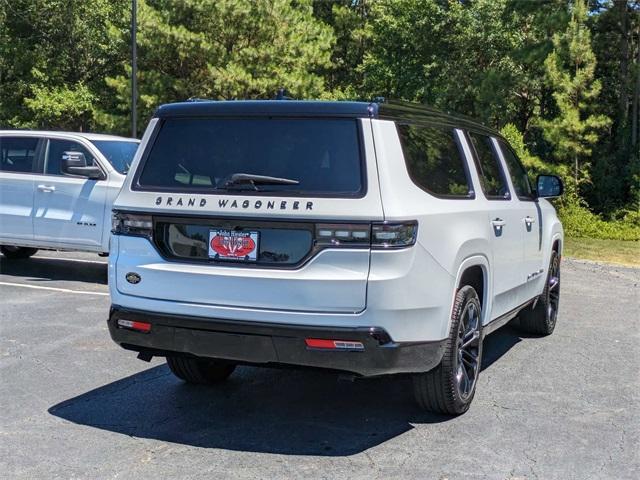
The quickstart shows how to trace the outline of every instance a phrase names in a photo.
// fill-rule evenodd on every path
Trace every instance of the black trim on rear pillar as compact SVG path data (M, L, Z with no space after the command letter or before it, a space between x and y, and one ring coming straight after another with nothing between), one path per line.
M210 318L175 315L128 309L113 304L110 311L108 326L112 339L126 349L157 356L182 355L229 360L240 363L263 365L282 364L344 371L363 376L420 372L428 371L438 365L443 355L445 340L437 342L394 342L385 330L377 327L325 327L226 320ZM324 350L307 348L305 338L344 340L362 342L365 350L357 351ZM132 320L151 323L151 333L142 333L118 327L118 319Z

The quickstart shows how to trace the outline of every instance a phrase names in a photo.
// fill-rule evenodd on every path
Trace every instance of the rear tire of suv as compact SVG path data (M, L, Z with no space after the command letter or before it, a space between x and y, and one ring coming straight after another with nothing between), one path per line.
M30 257L34 255L39 249L33 248L24 247L8 246L0 246L0 252L8 259L25 259Z
M542 294L538 299L535 305L535 308L527 307L520 313L517 325L522 331L533 334L546 336L551 334L555 328L557 318L560 296L560 258L557 252L554 250L551 255L549 268L544 290Z
M455 299L451 321L450 333L445 348L444 354L440 364L431 371L414 375L413 379L414 391L417 402L424 409L432 412L450 415L459 415L467 411L472 401L474 395L482 358L481 313L482 309L477 293L472 286L464 286L458 290Z
M167 356L166 359L168 366L174 375L188 383L199 384L213 384L221 382L225 380L232 374L236 365L215 360L206 360L183 357L173 357Z

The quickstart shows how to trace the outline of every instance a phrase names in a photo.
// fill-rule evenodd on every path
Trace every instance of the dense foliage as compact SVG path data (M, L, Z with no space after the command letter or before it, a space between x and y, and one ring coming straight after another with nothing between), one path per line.
M158 104L192 97L225 98L271 98L281 85L297 98L371 99L378 96L424 102L441 109L467 114L503 131L532 172L553 171L563 176L570 192L559 204L569 234L611 238L639 238L640 199L640 0L165 0L138 0L139 124L143 125ZM0 127L75 129L128 133L130 122L130 0L0 0Z

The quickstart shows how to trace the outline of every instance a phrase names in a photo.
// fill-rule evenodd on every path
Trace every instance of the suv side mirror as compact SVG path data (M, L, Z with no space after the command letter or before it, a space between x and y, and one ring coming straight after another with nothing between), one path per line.
M61 167L62 173L84 177L97 180L104 179L104 175L101 169L96 166L88 166L86 160L84 153L73 151L65 151L62 156Z
M552 175L538 175L536 182L536 192L538 198L551 198L558 197L562 195L564 191L564 186L562 180L558 176Z

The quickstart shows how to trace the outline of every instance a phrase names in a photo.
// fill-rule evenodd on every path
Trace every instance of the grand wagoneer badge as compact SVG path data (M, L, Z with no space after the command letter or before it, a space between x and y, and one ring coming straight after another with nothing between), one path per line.
M313 210L313 202L304 200L266 200L240 199L218 199L217 206L222 209L257 210ZM185 207L202 208L206 207L208 203L206 198L189 197L179 196L158 196L155 200L155 206Z

